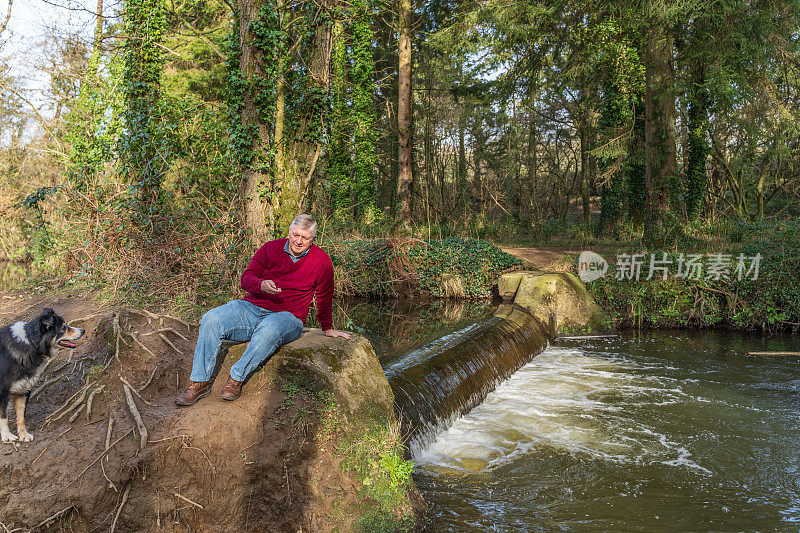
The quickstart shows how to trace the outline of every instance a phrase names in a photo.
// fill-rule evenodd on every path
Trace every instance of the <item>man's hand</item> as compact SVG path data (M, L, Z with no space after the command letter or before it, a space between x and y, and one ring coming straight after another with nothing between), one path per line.
M329 329L324 331L324 334L329 337L336 338L336 337L340 337L344 338L348 340L351 338L350 334L346 333L346 332L333 329Z
M275 294L280 293L283 289L278 288L272 280L263 280L260 287L262 292L269 294Z

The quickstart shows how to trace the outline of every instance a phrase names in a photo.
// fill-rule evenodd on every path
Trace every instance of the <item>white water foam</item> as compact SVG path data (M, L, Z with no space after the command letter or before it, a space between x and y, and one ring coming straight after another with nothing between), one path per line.
M687 447L671 440L636 418L636 406L668 405L698 400L689 397L678 380L636 371L642 369L634 363L588 356L577 349L550 347L500 385L477 407L458 419L423 450L414 450L414 459L423 466L438 469L464 471L488 471L542 446L550 446L604 460L627 463L658 463L690 468L710 476L710 471L694 462Z

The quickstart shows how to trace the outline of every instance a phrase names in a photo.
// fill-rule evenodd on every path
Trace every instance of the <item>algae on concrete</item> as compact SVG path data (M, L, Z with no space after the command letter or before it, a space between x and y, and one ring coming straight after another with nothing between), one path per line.
M399 423L394 412L394 396L369 340L354 334L350 340L328 338L319 330L312 329L276 353L277 375L283 379L310 379L320 384L326 400L323 404L328 416L321 416L323 434L333 439L335 448L341 459L341 466L355 475L359 492L362 496L355 508L341 510L357 517L357 529L365 531L405 531L413 528L417 520L414 512L425 508L411 477L413 464L403 458L405 449Z
M551 329L553 335L596 332L603 329L604 323L602 311L592 298L581 281L572 274L564 272L552 273L516 272L501 275L497 286L503 288L501 295L505 300L512 287L516 286L513 296L513 303L525 309Z
M280 373L304 370L310 373L325 385L335 396L346 416L350 417L360 411L366 401L380 406L384 414L394 416L393 411L394 396L372 347L368 340L355 334L351 340L327 338L321 330L313 329L304 334L297 340L285 346L276 354L280 360Z

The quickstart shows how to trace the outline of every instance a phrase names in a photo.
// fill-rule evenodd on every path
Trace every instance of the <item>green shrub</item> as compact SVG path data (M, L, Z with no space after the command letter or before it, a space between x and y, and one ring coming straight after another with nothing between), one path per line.
M523 264L520 260L500 250L490 243L474 239L451 238L439 240L386 239L364 240L350 240L324 245L335 265L338 291L348 295L395 296L404 293L416 293L437 297L455 297L478 298L490 297L492 287L501 271Z

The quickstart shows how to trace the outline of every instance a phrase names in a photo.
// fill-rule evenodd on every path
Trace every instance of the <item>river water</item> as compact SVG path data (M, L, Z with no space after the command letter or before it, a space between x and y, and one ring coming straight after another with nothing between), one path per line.
M431 509L431 531L687 531L730 530L799 531L800 519L800 359L747 356L748 350L800 350L799 337L715 332L657 331L639 334L624 334L616 339L558 343L547 348L504 381L476 407L453 421L422 449L415 449L415 479ZM391 367L404 350L397 346L381 355L385 367ZM450 336L460 334L451 327L445 328Z

